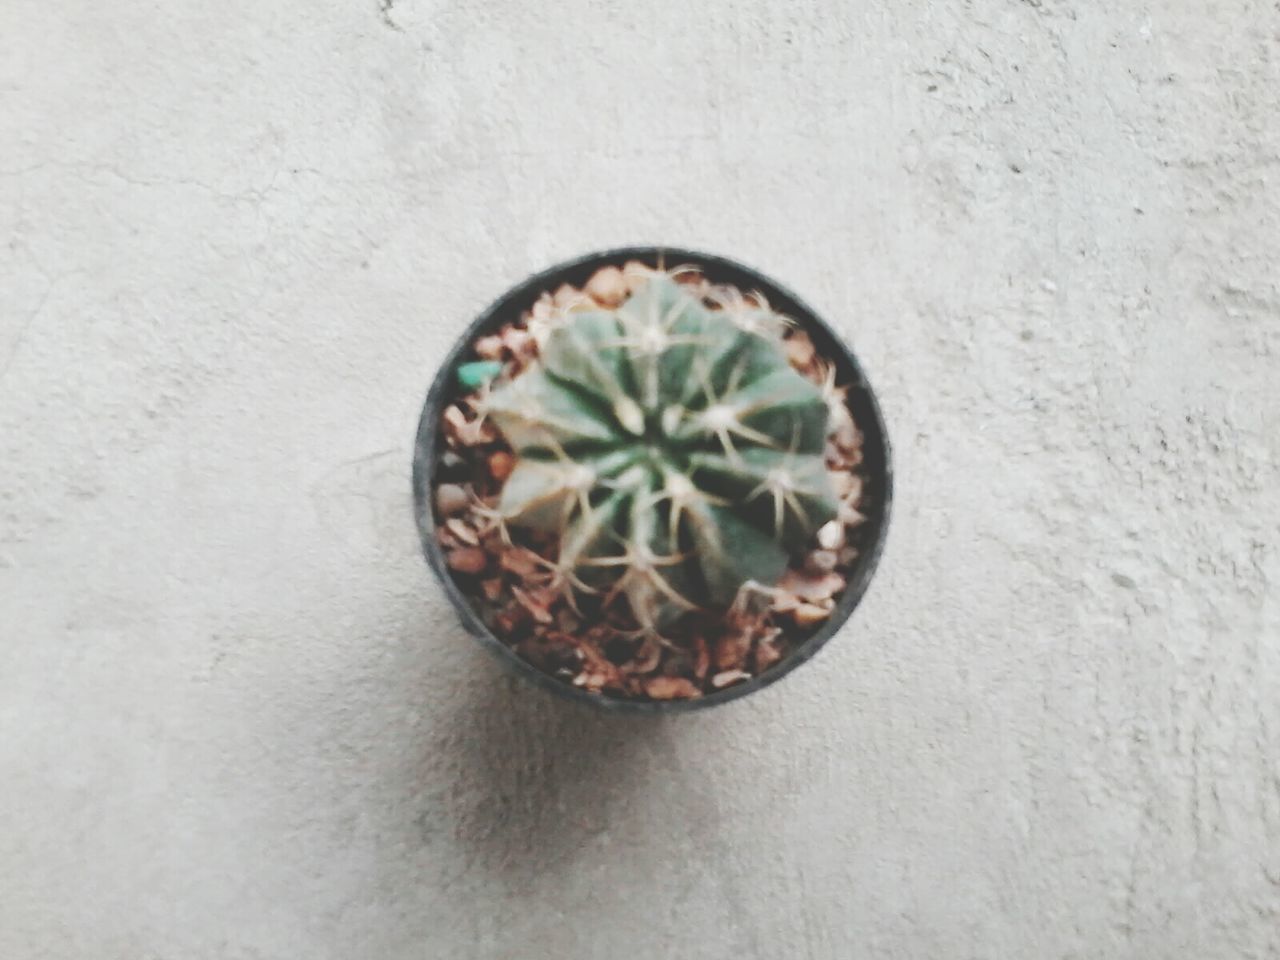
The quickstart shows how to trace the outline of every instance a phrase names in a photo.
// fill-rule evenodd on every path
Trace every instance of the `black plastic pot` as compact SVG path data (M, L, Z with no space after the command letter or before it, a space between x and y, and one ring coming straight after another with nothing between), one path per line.
M515 286L478 316L444 359L428 393L418 427L413 468L413 486L417 522L425 556L456 609L464 627L509 668L525 678L561 696L617 711L666 712L698 709L729 702L775 682L812 657L837 632L857 607L874 573L886 536L892 496L892 470L889 443L878 402L854 354L819 316L792 293L751 268L722 257L669 247L627 247L590 254L548 269ZM484 625L451 575L437 539L432 503L433 482L442 448L440 421L444 407L462 393L455 383L454 372L475 340L520 317L543 291L553 291L564 283L581 288L598 268L635 260L654 266L698 265L710 281L763 292L773 308L799 322L811 337L820 356L838 365L840 383L852 384L848 402L864 437L865 491L863 502L868 521L857 529L858 559L834 611L824 624L769 671L750 680L692 700L649 701L614 698L581 690L546 674L521 659Z

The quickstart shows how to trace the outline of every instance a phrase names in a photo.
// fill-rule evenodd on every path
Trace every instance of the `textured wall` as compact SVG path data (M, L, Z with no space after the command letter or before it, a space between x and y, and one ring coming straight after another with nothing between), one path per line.
M1280 11L1268 0L703 1L182 0L0 0L0 944L4 960L382 960L492 958L1277 958L1280 949ZM600 245L654 241L700 246L751 261L801 292L851 337L881 393L897 448L900 502L882 570L858 616L814 664L748 702L677 720L594 716L509 683L458 629L418 554L406 483L418 405L440 355L481 305L531 270Z

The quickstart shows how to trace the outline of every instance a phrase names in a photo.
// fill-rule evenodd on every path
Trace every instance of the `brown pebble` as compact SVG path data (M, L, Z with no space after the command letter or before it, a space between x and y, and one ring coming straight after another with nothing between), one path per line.
M840 505L838 512L838 518L840 522L849 527L855 527L865 522L866 517L848 503L846 502Z
M578 649L583 659L583 671L574 679L573 683L595 693L607 688L616 690L623 687L625 680L624 676L617 666L605 657L593 643L579 643Z
M861 497L863 483L860 476L847 470L832 471L830 475L834 491L837 497L856 503Z
M684 678L659 676L648 678L644 683L645 694L656 700L688 699L699 697L701 692L690 680Z
M779 588L783 593L794 597L803 602L814 603L834 596L845 588L847 580L840 574L834 572L816 576L792 569L787 572L779 583ZM774 610L780 607L775 603Z
M845 546L839 553L839 562L842 567L849 567L859 555L859 551L854 547L850 546Z
M837 424L832 435L832 440L841 451L847 454L859 448L861 444L861 435L853 421L849 419Z
M745 664L750 648L750 634L744 630L720 636L716 641L714 647L714 662L717 669L721 671L740 668Z
M481 573L487 565L488 557L485 551L481 548L468 546L451 551L447 556L447 561L450 568L461 573L472 574Z
M816 604L804 603L797 606L792 615L797 625L802 628L813 627L827 619L831 612Z
M491 601L496 601L501 597L503 582L500 577L483 580L481 585L486 598Z
M500 449L489 456L488 463L489 471L494 480L500 483L506 480L513 471L515 461L511 453Z
M793 367L806 368L812 363L815 355L815 348L807 333L801 330L796 330L785 340L784 345L788 358Z
M756 646L754 667L757 675L763 673L782 659L782 651L777 647L776 636L772 638L762 638Z
M615 266L607 266L597 271L588 282L585 290L596 301L603 306L612 308L620 305L626 297L628 291L626 281L621 270Z
M496 636L509 644L517 642L522 638L529 635L532 622L524 608L513 604L511 607L502 611L493 618L491 628Z
M806 558L805 567L808 572L820 575L833 571L837 565L838 559L837 554L830 550L819 550L811 552Z
M564 309L568 307L581 297L581 291L573 287L566 283L561 285L555 292L553 298L554 305L560 309Z
M526 354L532 352L533 337L527 330L511 327L504 331L503 338L507 348L515 357L522 357Z
M481 358L487 360L498 360L502 358L504 345L503 340L498 335L490 335L478 339L475 343L474 348L477 355Z
M645 283L653 275L654 270L639 261L633 260L625 264L622 271L628 290L632 292Z
M462 486L454 484L442 484L437 487L435 501L438 512L444 516L453 516L467 510L470 500L466 491Z
M512 573L519 577L524 578L530 577L538 568L538 555L526 548L517 546L504 550L500 559L500 565L502 569Z
M449 429L451 437L459 438L468 426L468 421L461 408L455 405L447 407L442 417L443 421Z
M678 282L691 294L699 299L704 298L710 286L703 274L695 271L682 271L678 276Z

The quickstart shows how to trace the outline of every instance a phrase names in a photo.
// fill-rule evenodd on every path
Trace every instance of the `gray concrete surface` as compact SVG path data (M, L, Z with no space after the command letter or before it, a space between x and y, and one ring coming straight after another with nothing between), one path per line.
M1280 957L1280 368L1280 10L1270 2L1043 0L972 2L589 2L0 0L0 956L7 960L407 960L411 958L1175 958L1231 960ZM721 711L669 720L595 717L510 684L457 628L418 555L406 486L417 407L442 352L480 306L531 270L591 248L626 242L672 242L738 255L800 290L853 340L881 392L897 446L900 503L881 573L857 618L817 661L772 690Z

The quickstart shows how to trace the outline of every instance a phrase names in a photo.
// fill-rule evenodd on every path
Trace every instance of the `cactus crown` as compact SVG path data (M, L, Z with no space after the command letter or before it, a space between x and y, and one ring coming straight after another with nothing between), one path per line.
M588 594L607 604L624 597L641 632L657 634L686 611L727 608L748 581L769 587L780 579L790 559L838 509L823 461L829 410L819 388L790 367L782 345L783 319L769 309L743 297L696 293L667 273L653 273L618 309L574 309L560 316L544 337L538 362L490 391L482 407L517 453L517 465L502 490L498 508L507 523L558 535L558 556L549 562L552 577L573 604Z

